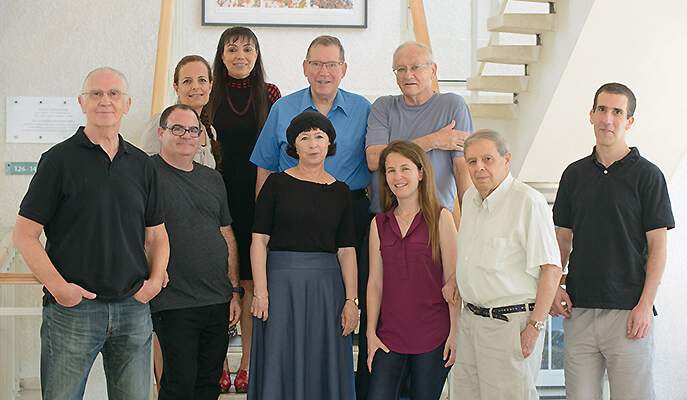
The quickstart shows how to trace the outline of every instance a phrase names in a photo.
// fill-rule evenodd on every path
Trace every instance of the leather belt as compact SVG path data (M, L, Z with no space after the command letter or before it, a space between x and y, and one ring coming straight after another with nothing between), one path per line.
M517 313L521 312L530 311L534 310L535 303L510 305L502 307L488 308L484 308L476 306L470 303L466 303L466 307L474 314L483 317L488 318L492 318L502 320L508 322L509 320L505 314Z

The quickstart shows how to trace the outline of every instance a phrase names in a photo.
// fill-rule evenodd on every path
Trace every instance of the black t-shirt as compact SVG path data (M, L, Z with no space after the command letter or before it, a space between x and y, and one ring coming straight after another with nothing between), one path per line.
M227 244L219 228L229 226L232 221L229 211L224 183L220 174L216 171L194 162L192 171L182 171L166 163L159 154L152 156L157 171L165 206L165 225L169 236L170 246L170 257L168 266L169 284L150 303L152 312L225 303L230 300L231 286L228 275L228 251Z
M46 252L58 271L67 282L77 284L97 295L97 301L117 301L132 296L149 276L149 268L144 250L145 228L163 223L163 204L160 196L156 171L150 158L142 151L119 137L119 149L112 161L101 147L91 142L81 126L72 137L54 146L41 156L36 173L20 206L19 215L43 225L47 239ZM46 301L52 301L52 297L45 288Z
M673 229L674 222L665 178L658 168L640 155L638 150L633 147L628 155L606 168L596 159L595 149L591 155L569 165L562 175L553 210L554 224L558 226L571 229L573 233L572 251L570 255L568 276L566 280L567 290L574 306L586 308L615 309L630 310L637 305L644 286L648 253L646 232L659 228Z
M270 174L260 192L256 204L255 221L252 232L270 235L269 248L274 251L323 252L336 253L339 248L355 246L355 233L352 215L352 204L350 190L345 183L338 181L327 185L297 179L284 172Z

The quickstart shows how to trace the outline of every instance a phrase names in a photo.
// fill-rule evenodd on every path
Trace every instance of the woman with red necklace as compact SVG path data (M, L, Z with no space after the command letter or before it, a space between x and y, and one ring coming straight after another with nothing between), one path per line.
M232 27L224 31L219 40L213 66L214 79L208 105L204 110L204 117L213 125L217 132L221 156L217 168L222 174L227 188L230 212L233 220L232 226L238 243L241 286L246 290L242 301L241 336L243 354L234 383L236 391L240 393L246 392L248 385L248 367L250 363L250 351L252 327L252 319L250 308L253 296L253 281L249 254L255 202L256 167L249 161L254 145L271 107L281 96L279 89L271 83L266 83L259 42L254 32L244 27ZM224 391L228 390L230 383L226 370L222 377L221 384Z

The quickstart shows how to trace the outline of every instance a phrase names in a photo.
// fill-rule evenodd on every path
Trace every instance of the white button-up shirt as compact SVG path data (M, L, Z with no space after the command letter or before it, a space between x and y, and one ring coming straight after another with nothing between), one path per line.
M540 267L545 264L561 265L559 249L556 240L551 211L543 195L525 184L516 180L509 174L501 184L483 200L475 188L471 186L464 196L458 239L458 260L456 277L460 293L464 301L482 307L498 307L535 301Z

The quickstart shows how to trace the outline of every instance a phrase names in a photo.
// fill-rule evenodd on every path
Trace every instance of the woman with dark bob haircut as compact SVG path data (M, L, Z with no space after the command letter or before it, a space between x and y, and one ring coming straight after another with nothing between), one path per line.
M292 120L286 132L289 152L299 160L296 166L268 177L257 199L251 251L251 257L255 289L251 310L254 320L251 354L251 376L247 399L258 400L284 399L299 400L323 399L332 400L355 400L351 335L358 322L358 310L354 300L357 295L357 270L351 194L349 188L342 182L338 181L324 169L325 158L335 152L336 131L330 121L319 112L305 111Z
M265 82L265 73L262 62L262 55L258 39L252 30L245 27L233 27L225 30L219 39L213 65L214 79L208 105L204 110L203 119L210 121L217 131L220 147L218 167L223 176L227 189L230 212L233 219L232 225L238 245L240 282L245 291L242 303L241 328L242 356L239 368L234 381L235 391L241 393L247 390L252 323L249 308L252 301L253 287L249 250L255 203L256 166L249 161L250 155L272 105L281 97L279 89L275 85ZM223 391L228 391L230 384L229 376L225 371L222 376L221 383Z

